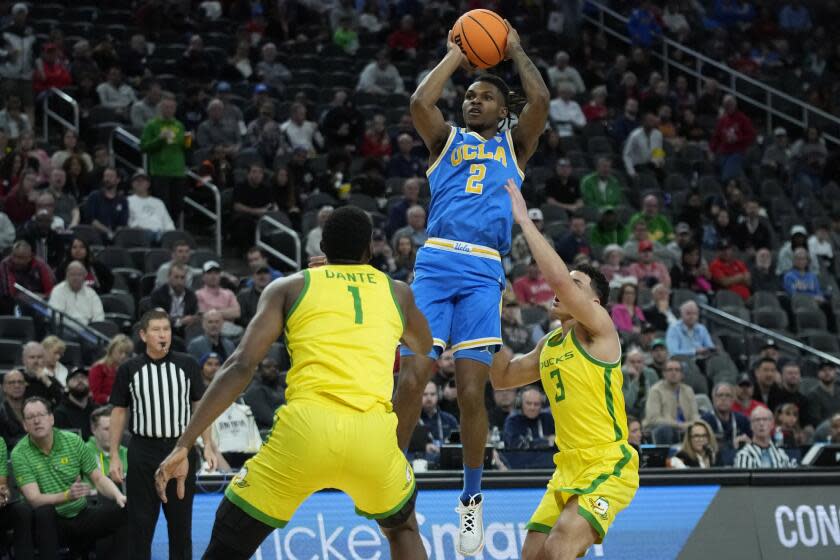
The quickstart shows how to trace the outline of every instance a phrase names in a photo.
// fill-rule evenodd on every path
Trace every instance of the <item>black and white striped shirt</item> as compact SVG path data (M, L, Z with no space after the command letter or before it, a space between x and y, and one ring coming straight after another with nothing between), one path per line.
M167 356L159 360L153 360L145 353L127 361L119 367L110 397L110 403L115 406L130 408L129 417L129 429L133 435L155 438L177 438L183 433L190 418L192 402L199 400L203 394L204 388L197 362L189 355L171 351Z
M745 469L778 468L785 468L796 467L796 462L791 460L783 450L778 448L771 442L768 448L763 448L751 442L739 450L735 456L734 467ZM766 462L762 460L762 455L764 455Z

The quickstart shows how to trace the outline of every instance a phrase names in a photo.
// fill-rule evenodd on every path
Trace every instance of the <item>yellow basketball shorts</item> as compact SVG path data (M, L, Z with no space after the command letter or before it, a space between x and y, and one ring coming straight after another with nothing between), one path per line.
M574 496L578 496L578 513L589 522L598 534L597 543L601 543L617 514L630 504L639 486L639 464L637 452L626 442L582 449L560 451L553 456L556 468L545 493L526 527L528 530L549 533L559 517L567 501Z
M384 519L401 510L415 492L415 479L410 465L398 446L396 436L397 416L381 407L367 412L305 400L297 400L278 409L270 436L255 456L248 460L226 489L225 496L252 517L272 527L283 528L306 497L322 489L337 489L349 495L354 502L358 514L371 519Z

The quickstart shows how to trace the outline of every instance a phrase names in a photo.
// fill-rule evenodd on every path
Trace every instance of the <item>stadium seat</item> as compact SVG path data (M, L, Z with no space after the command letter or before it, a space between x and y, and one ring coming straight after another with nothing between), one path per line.
M118 247L127 248L135 248L150 247L150 239L148 230L137 228L121 228L114 233L113 244Z
M838 341L836 336L826 333L814 333L804 337L807 344L816 349L825 352L835 354L840 354L840 344Z
M0 316L0 339L13 340L17 340L24 343L35 340L34 320L30 317Z
M786 313L782 309L768 308L760 308L753 311L752 314L753 321L760 326L770 329L782 331L788 328L788 318Z
M62 363L70 369L73 367L83 366L82 350L79 343L66 341L65 342L66 349L62 357Z
M721 308L726 307L745 307L744 300L737 294L729 290L723 289L715 293L714 305Z
M97 321L91 322L88 326L93 329L110 338L114 337L121 332L119 326L115 323L111 321Z
M766 308L773 308L782 309L782 306L776 293L767 291L755 291L750 298L750 305L753 309Z
M819 311L819 306L813 296L802 294L793 294L790 298L790 303L792 311L795 313L802 311Z
M151 248L146 251L144 257L144 264L143 271L146 273L154 273L159 269L161 265L171 260L171 252L169 249L161 248Z
M794 318L797 332L801 335L812 334L810 331L826 332L827 328L827 320L821 309L804 309L794 310Z
M7 370L12 369L20 365L21 357L21 341L17 339L10 339L0 338L0 370Z

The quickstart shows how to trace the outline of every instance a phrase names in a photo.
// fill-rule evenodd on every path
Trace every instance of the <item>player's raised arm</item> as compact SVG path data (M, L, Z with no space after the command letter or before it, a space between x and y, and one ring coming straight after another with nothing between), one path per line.
M550 98L550 93L538 69L523 50L518 33L506 20L508 27L508 33L506 49L506 58L511 59L517 69L527 102L519 115L517 126L512 129L511 133L516 153L516 158L520 169L524 169L527 162L536 150L541 135L545 127L549 110Z
M548 336L547 334L531 351L515 358L510 348L503 347L495 354L490 371L490 380L494 389L507 389L520 387L540 380L539 357Z
M408 285L401 281L391 280L393 289L403 313L405 323L402 340L415 354L426 355L432 350L433 338L426 318L416 306L412 292Z
M435 68L429 72L411 96L410 108L413 124L423 140L430 153L430 157L432 161L436 159L448 138L451 128L445 121L441 112L437 106L437 102L442 94L446 82L459 67L466 67L467 63L466 58L458 46L452 41L450 32L447 41L447 54Z
M511 180L505 186L511 198L514 219L521 227L532 254L549 285L572 317L585 328L593 337L604 336L614 336L615 327L610 316L602 306L579 289L564 262L535 226L527 214L527 206L520 192Z

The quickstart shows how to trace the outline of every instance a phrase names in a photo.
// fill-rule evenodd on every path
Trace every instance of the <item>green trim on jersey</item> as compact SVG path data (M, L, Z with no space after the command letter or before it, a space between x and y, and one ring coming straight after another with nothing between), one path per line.
M400 304L395 293L394 288L394 280L387 276L385 277L388 279L390 292L399 315L403 327L404 329L406 325L406 321Z
M309 288L310 284L310 271L307 269L303 271L304 285L302 289L286 316L286 324L287 324L293 313L298 307Z
M612 391L612 383L611 379L612 369L608 367L604 369L605 398L606 402L606 406L611 419L612 419L616 442L621 441L624 437L617 421L615 414L614 401Z
M622 469L629 463L632 458L632 454L623 443L620 447L622 453L622 457L616 464L612 472L608 473L603 473L594 479L589 486L583 489L571 488L560 488L559 491L579 495L589 494L593 492L604 482L611 476L620 477Z
M562 331L562 326L551 333L545 344L550 347L555 347L560 345L564 342L566 335ZM557 338L558 333L564 335Z
M584 357L594 364L601 367L610 368L614 368L619 367L620 363L620 359L612 363L599 360L591 356L584 348L578 339L575 333L575 329L573 327L571 330L571 337L573 342L575 346L581 353Z

